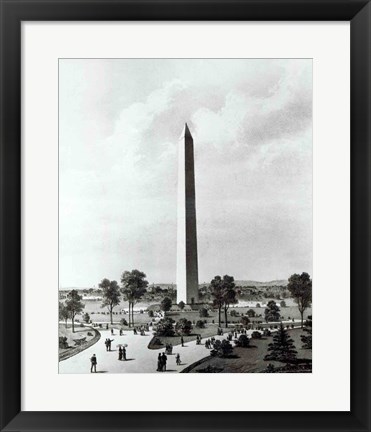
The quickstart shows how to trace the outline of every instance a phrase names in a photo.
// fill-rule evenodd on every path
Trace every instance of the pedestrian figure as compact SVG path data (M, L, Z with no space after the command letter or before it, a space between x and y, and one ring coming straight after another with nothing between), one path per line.
M126 355L126 349L124 346L122 349L122 354L123 360L127 361L125 360L127 360Z
M162 367L165 372L166 370L167 357L165 353L163 353L162 356Z
M111 329L111 335L115 334L114 333L114 331L112 327Z
M112 340L108 338L107 340L108 342L108 351L111 351L111 344L114 340L112 338Z
M90 372L92 373L94 368L94 372L96 373L96 371L97 359L95 354L92 354L94 355L90 358L91 364L91 370Z
M179 366L181 362L180 358L180 354L178 353L177 352L176 359L176 364Z
M122 336L122 329L120 329L120 336Z
M181 346L184 347L184 339L182 335L181 338Z
M105 341L106 351L109 351L109 344L108 340L109 340L107 337Z
M106 325L106 330L108 330L109 329L108 322Z
M119 348L119 353L118 360L119 360L121 361L123 357L123 350L121 346Z
M158 355L157 367L157 371L162 372L162 357L160 352Z

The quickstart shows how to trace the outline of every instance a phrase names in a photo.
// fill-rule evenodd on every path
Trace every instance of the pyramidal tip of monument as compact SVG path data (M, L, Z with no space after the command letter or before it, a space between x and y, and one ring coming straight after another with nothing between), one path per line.
M181 139L185 137L191 137L192 139L192 136L187 124L186 122L185 124L179 139Z

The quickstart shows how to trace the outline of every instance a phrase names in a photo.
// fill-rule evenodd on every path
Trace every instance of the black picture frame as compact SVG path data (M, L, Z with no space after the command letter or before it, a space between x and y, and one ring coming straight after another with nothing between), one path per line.
M370 294L370 165L371 65L370 61L371 45L371 6L368 0L173 0L84 0L70 1L48 0L1 0L1 57L0 61L1 69L1 146L0 161L1 165L0 270L1 283L0 338L1 406L0 430L5 431L119 431L208 431L288 431L370 431L370 425ZM227 20L334 21L341 20L350 21L351 29L351 408L350 412L147 412L21 412L21 150L21 21L43 21L194 20Z

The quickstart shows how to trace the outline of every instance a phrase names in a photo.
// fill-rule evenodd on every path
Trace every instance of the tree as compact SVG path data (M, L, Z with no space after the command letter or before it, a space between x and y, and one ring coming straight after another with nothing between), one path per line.
M78 313L82 312L85 306L82 302L82 296L79 295L77 290L72 290L68 293L66 301L66 306L70 319L71 317L72 323L72 331L74 334L74 324L75 318Z
M181 300L178 304L179 307L182 311L184 309L185 305L186 304L182 301Z
M211 294L213 298L213 306L217 308L218 310L218 325L220 328L221 324L221 310L224 303L223 288L223 282L221 277L219 276L215 276L212 280L210 284L210 286Z
M238 340L235 341L235 345L238 347L246 348L249 347L250 341L249 337L247 335L243 334L241 334L238 339Z
M280 307L283 308L287 307L286 306L286 303L283 299L280 303Z
M214 344L213 350L209 353L213 356L223 357L227 357L233 352L233 348L229 341L225 339L221 341L220 340L216 340Z
M196 323L196 328L205 328L205 324L204 321L200 320L199 319Z
M209 310L205 308L201 308L199 311L199 317L201 318L205 318L209 316L208 311Z
M122 288L122 292L125 300L129 302L129 327L134 324L134 314L133 310L134 308L134 304L141 299L146 292L146 289L149 281L145 280L146 274L138 270L133 270L131 271L124 271L121 277Z
M275 301L272 300L268 302L267 307L265 310L265 318L266 322L273 321L279 321L280 317L280 310L278 306L276 305Z
M168 317L168 318L161 319L157 324L156 332L156 336L174 336L175 332L174 331L174 320Z
M176 332L179 334L186 335L190 334L192 329L192 325L191 321L190 321L185 318L182 318L176 323L175 328Z
M249 320L248 316L245 316L241 317L241 324L246 327L250 322L250 318Z
M308 316L307 320L305 321L304 332L306 332L309 334L307 335L301 335L301 340L303 343L302 348L307 349L312 349L312 316Z
M228 326L228 319L227 312L231 304L235 304L239 302L238 301L236 297L236 292L234 280L233 276L225 275L223 277L223 299L224 307L225 323L227 328Z
M260 303L257 303L256 306L256 308L261 308L261 307Z
M148 315L151 319L152 318L154 317L154 313L153 310L148 310Z
M280 323L280 327L278 331L274 334L273 338L273 342L268 345L268 354L264 358L264 360L273 360L282 362L286 363L295 362L297 352L293 340L289 335L287 330L284 328L282 323Z
M254 317L256 316L256 312L252 309L249 309L247 312L248 317Z
M84 322L88 324L90 321L90 315L86 312L83 317Z
M166 317L166 312L167 312L171 309L172 305L172 302L170 298L169 297L165 297L161 302L160 307Z
M64 320L65 322L65 326L67 329L67 321L69 317L70 319L70 314L65 304L59 302L59 320Z
M113 280L111 281L105 277L98 286L102 289L102 303L101 307L107 307L110 315L110 321L111 325L113 324L113 320L112 313L113 315L113 310L116 306L120 304L120 290L117 281Z
M299 311L301 315L301 328L303 328L303 321L304 311L311 305L312 299L312 281L308 273L303 272L301 275L297 274L293 274L289 279L287 287L291 295L294 299L298 306Z

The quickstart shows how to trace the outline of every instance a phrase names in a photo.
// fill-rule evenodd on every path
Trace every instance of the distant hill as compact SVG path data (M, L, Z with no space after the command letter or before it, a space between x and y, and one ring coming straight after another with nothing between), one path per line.
M287 286L288 282L288 280L277 280L265 282L254 281L248 280L236 280L235 283L238 286L247 286L252 287L250 286L263 287L264 287L285 286Z

